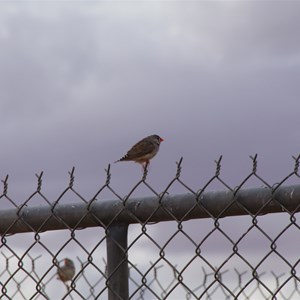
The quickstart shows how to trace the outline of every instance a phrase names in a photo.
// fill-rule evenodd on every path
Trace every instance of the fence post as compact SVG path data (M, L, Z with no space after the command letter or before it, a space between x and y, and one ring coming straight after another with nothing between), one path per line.
M107 248L107 274L108 300L127 300L129 297L129 273L127 255L127 242L128 224L111 224L107 230L106 244Z

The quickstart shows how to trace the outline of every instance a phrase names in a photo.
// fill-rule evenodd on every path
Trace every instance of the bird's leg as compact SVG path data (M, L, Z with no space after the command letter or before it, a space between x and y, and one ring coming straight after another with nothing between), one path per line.
M147 168L149 164L149 161L146 161L141 163L142 164L142 168L144 172Z
M145 172L147 170L150 163L149 159L148 161L145 162L145 166L143 163L143 168Z

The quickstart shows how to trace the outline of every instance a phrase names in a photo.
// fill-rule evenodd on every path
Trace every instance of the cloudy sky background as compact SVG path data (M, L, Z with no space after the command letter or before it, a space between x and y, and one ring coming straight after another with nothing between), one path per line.
M237 186L251 171L250 155L259 154L259 173L270 184L278 182L294 169L291 156L300 153L299 141L300 43L299 35L300 21L300 3L296 1L175 1L123 1L107 2L56 1L34 2L21 1L12 3L0 1L0 94L1 178L9 174L9 194L19 204L35 190L35 173L44 171L44 191L51 201L61 193L68 183L68 170L76 166L75 186L88 200L105 181L104 167L121 157L136 141L150 134L160 134L165 140L157 157L152 161L148 181L158 191L162 191L174 176L176 169L175 161L184 156L182 178L191 188L198 190L213 176L215 169L214 160L223 154L223 172L221 177L232 187ZM112 165L112 185L122 196L126 195L141 177L141 168L132 162ZM245 186L261 186L260 182L251 179ZM273 227L272 217L266 217L265 226ZM283 216L275 226L283 226L288 223ZM207 189L224 189L222 185L214 184ZM187 192L176 185L171 192ZM140 189L134 195L144 195L146 190ZM299 254L300 245L292 249ZM215 249L216 238L209 249ZM231 229L236 224L227 224Z

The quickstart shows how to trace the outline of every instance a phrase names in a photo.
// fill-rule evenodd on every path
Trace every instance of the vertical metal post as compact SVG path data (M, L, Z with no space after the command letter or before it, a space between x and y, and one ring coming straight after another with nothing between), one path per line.
M107 274L108 300L127 300L129 297L129 274L127 256L127 242L128 224L111 224L107 230L106 244L107 248Z

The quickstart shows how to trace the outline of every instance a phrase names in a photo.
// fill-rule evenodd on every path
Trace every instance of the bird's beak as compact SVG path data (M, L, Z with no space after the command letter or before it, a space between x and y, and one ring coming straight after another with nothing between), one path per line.
M160 142L164 141L164 139L162 138L160 138Z

